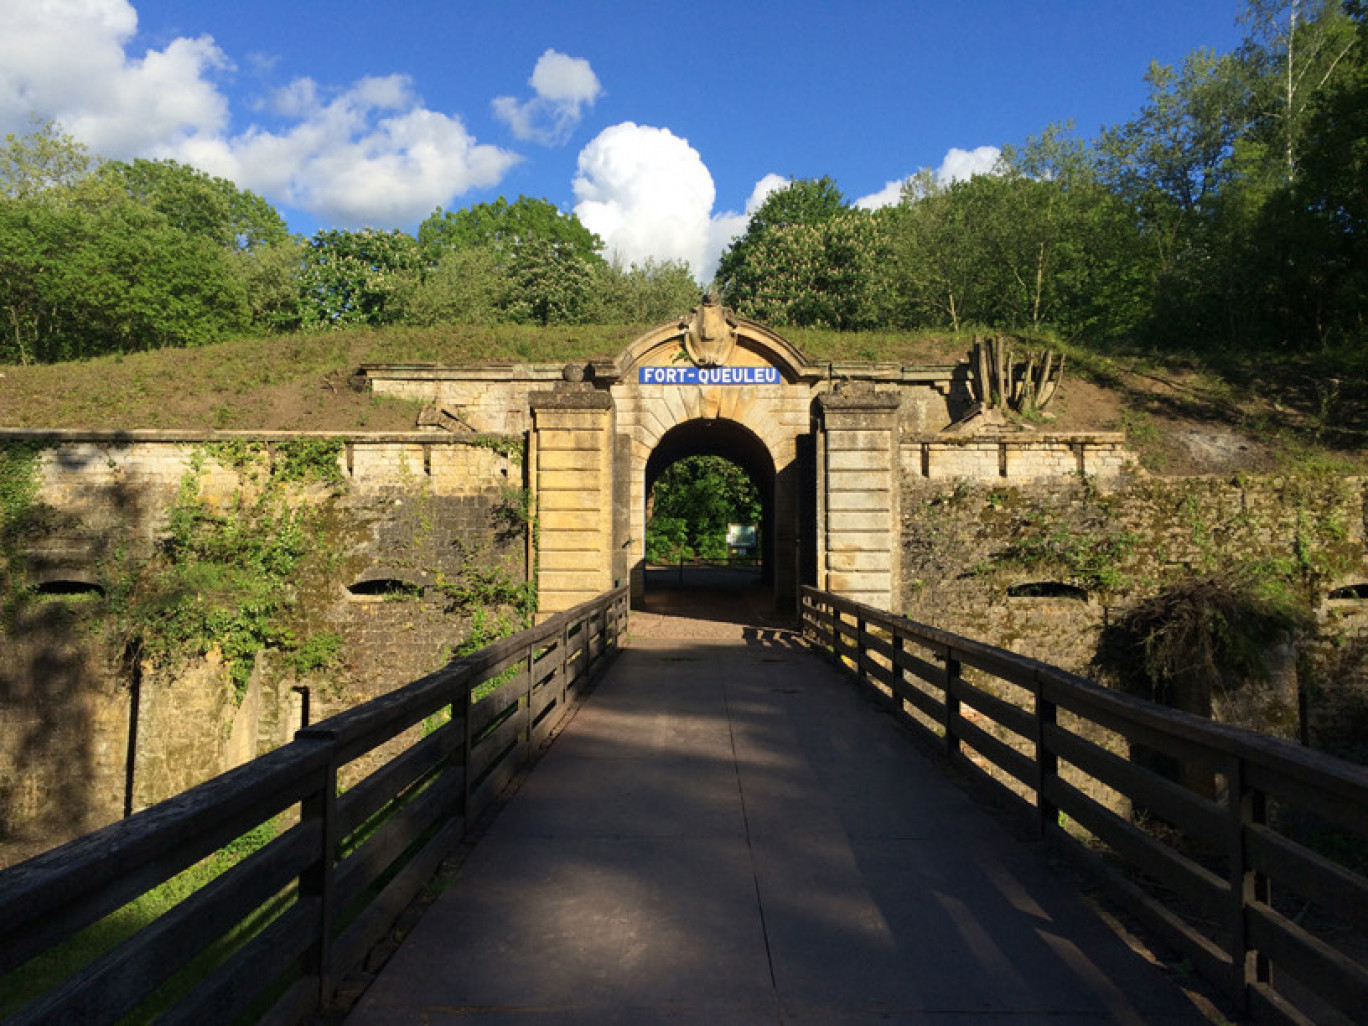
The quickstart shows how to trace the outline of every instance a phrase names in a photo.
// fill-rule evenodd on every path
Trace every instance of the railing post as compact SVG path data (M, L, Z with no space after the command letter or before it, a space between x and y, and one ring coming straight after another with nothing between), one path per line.
M453 700L453 713L459 700L463 710L463 740L461 749L462 787L462 813L469 825L472 819L471 797L473 789L471 768L472 764L472 751L474 742L472 688L468 678L461 684L461 695Z
M1272 985L1271 965L1267 956L1250 948L1246 920L1246 910L1251 903L1271 904L1271 887L1267 876L1254 870L1249 861L1245 829L1251 825L1267 824L1267 802L1265 793L1248 788L1245 780L1243 759L1237 755L1231 758L1227 772L1227 792L1229 887L1229 950L1234 978L1233 995L1241 1012L1248 1011L1251 988L1257 983Z
M857 611L855 619L856 633L855 668L857 681L863 684L868 683L865 671L866 649L866 635L867 623L861 612Z
M1035 682L1036 728L1035 749L1038 828L1041 835L1045 836L1051 827L1057 826L1059 821L1059 809L1045 796L1050 781L1058 776L1058 756L1050 749L1046 729L1057 724L1057 706L1045 696L1045 684L1037 677Z
M904 704L901 696L900 687L906 683L901 658L905 651L905 639L903 634L895 628L891 632L892 655L891 660L891 681L890 688L892 693L889 697L891 708L900 715L904 713Z
M524 659L526 674L525 692L522 700L525 704L525 722L524 731L527 744L527 758L531 759L532 745L533 717L533 704L535 685L535 681L533 661L534 646L529 644Z
M569 687L569 680L571 669L571 660L569 652L570 627L567 619L561 630L558 647L559 651L559 671L561 694L567 693Z
M955 657L953 649L946 648L944 697L945 705L945 739L947 756L954 762L961 754L959 731L960 709L960 699L953 693L954 683L959 680L961 672L961 662Z
M319 845L315 862L302 872L299 878L298 892L300 900L316 899L319 903L315 938L305 958L303 972L318 979L317 1008L325 1008L332 1000L336 984L333 966L333 936L336 913L335 863L338 845L336 808L337 790L337 764L331 735L324 733L309 734L329 746L330 754L320 787L301 802L301 819L304 824L318 823Z

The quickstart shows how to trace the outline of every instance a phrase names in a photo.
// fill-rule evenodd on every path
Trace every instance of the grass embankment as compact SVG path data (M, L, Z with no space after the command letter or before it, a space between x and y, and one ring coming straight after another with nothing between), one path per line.
M121 429L148 428L302 430L405 430L414 426L415 411L410 404L352 393L346 381L363 364L396 363L551 363L612 358L646 329L641 326L565 326L541 328L505 325L472 328L356 330L233 341L199 348L161 350L52 365L0 367L0 427ZM936 337L876 333L853 335L805 330L791 333L791 339L813 358L939 363L959 360L969 342Z
M351 391L347 379L356 368L367 363L553 363L612 358L646 328L632 325L536 327L501 325L431 329L364 329L227 342L200 348L146 352L57 365L0 368L0 427L121 429L144 428L389 431L413 428L417 411L413 404ZM1339 472L1361 472L1368 433L1368 366L1359 351L1326 351L1310 354L1111 351L1104 353L1071 344L1068 374L1052 412L1053 426L1065 430L1126 430L1148 468L1165 474L1320 467ZM783 334L813 361L865 361L937 366L965 359L971 333L889 332L845 333L811 329L783 329Z

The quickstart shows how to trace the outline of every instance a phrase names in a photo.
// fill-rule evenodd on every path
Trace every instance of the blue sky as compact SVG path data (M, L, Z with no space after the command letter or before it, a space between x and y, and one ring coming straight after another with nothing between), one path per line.
M576 211L621 260L686 258L703 275L756 202L788 176L832 175L849 200L874 205L894 195L899 180L927 166L950 178L987 169L997 148L1069 119L1085 137L1130 117L1145 100L1144 72L1151 59L1173 64L1199 46L1229 51L1240 42L1239 0L987 0L819 3L621 2L361 2L357 0L5 0L0 6L0 131L23 132L31 114L53 119L105 157L172 157L234 180L271 200L301 234L327 226L413 229L430 211L526 193Z

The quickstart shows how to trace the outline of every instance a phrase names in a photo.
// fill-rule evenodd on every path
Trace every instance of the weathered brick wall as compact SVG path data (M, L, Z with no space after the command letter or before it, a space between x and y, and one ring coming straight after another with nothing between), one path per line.
M376 696L436 669L470 635L471 621L449 595L472 563L515 584L526 581L527 530L521 518L523 467L498 449L435 435L350 439L337 458L346 483L335 491L318 485L294 490L292 501L307 504L321 516L326 558L310 560L293 585L298 616L309 633L331 632L341 637L339 665L300 676L288 652L264 652L240 701L218 651L169 667L129 655L107 627L108 596L27 594L15 607L0 655L0 866L153 803L286 742L301 724L305 707L312 722ZM30 586L66 580L106 585L121 564L145 559L165 533L167 514L191 466L199 439L144 433L130 438L50 438L40 457L40 502L49 508L41 529L27 537L20 561ZM209 504L229 510L238 497L261 490L260 469L240 472L203 458L198 493ZM408 585L391 595L355 595L349 586L378 578Z

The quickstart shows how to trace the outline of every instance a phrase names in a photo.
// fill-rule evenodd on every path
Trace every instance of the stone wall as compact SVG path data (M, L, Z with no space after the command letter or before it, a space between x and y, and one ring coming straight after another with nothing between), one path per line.
M341 639L332 665L302 671L288 647L267 647L240 696L217 648L166 665L127 645L110 611L130 567L146 561L166 534L167 515L193 464L199 462L198 495L211 509L232 510L237 502L260 492L268 464L237 468L203 456L205 441L264 441L277 446L306 436L192 436L144 432L119 436L44 436L37 502L47 513L24 539L6 586L8 617L0 666L0 866L169 796L286 742L297 729L435 670L471 634L471 619L453 598L471 565L514 585L525 583L528 545L522 462L506 455L522 443L415 434L345 439L338 448L339 487L291 486L288 500L317 514L322 550L304 562L292 587L291 629L297 640L326 633Z
M904 420L900 462L905 476L932 479L990 481L1009 478L1014 482L1070 478L1082 473L1099 480L1112 480L1134 466L1134 456L1126 449L1122 432L1103 432L1062 434L1027 432L985 436L930 435L911 431Z
M1129 471L1110 478L1058 477L1045 480L904 477L902 500L902 611L913 619L982 640L1094 677L1107 674L1099 653L1109 627L1135 605L1173 583L1243 567L1305 604L1317 622L1298 639L1296 669L1305 703L1305 731L1312 744L1346 755L1363 749L1363 729L1368 726L1368 600L1330 598L1331 593L1368 581L1365 553L1365 482L1354 479L1280 477L1163 479ZM1279 723L1251 722L1244 725L1277 730Z
M446 410L460 418L450 426L476 432L512 435L524 435L531 427L529 393L548 388L561 379L561 365L536 364L532 365L493 365L471 368L450 368L393 366L366 368L367 380L375 394L388 395Z

